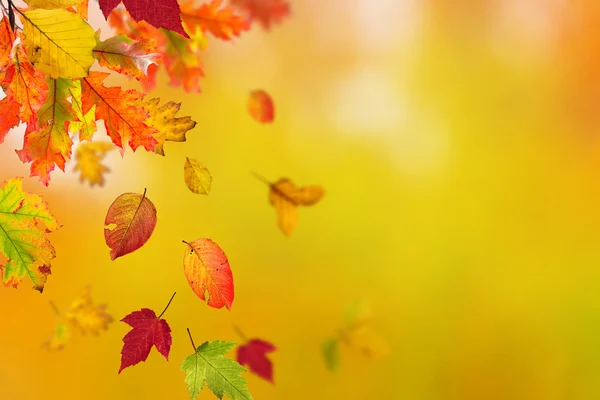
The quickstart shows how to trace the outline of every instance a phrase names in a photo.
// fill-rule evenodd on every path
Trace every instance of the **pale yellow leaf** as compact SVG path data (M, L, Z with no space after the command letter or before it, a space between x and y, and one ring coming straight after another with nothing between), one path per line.
M201 164L198 160L194 159L186 158L184 169L184 176L185 182L191 192L198 194L209 194L211 187L212 177L208 169Z

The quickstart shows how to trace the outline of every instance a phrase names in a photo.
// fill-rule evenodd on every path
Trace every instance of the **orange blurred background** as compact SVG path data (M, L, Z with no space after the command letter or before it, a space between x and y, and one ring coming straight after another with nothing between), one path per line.
M48 189L31 177L24 180L25 189L42 195L64 227L49 236L58 253L42 296L25 281L19 290L0 288L0 399L187 399L180 363L191 351L185 328L190 327L196 343L218 339L238 341L233 324L249 335L274 342L275 386L246 373L250 391L256 399L503 399L585 400L600 398L600 165L599 121L600 71L600 2L579 0L421 0L305 0L292 3L293 16L267 33L256 27L231 44L209 38L202 95L168 87L164 73L151 95L183 103L180 115L191 115L198 123L186 143L165 145L166 158L142 152L109 155L107 182L101 189L80 184L71 162L65 174L55 171ZM191 240L209 236L226 251L234 274L236 294L231 312L206 307L189 288L183 272L183 240ZM139 251L111 262L103 236L103 220L111 203L120 193L144 191L158 209L158 225L151 239ZM377 361L343 347L340 373L328 372L321 356L321 343L342 325L344 308L356 298L370 303L377 332L389 342L390 355ZM145 306L160 312L174 291L178 293L165 316L173 331L173 344L168 364L154 349L147 361L117 374L123 337L130 328L119 319ZM98 337L77 335L61 352L48 352L40 346L52 333L55 319L49 300L63 310L90 283L95 302L106 303L116 322ZM251 175L252 170L274 180L286 176L299 185L321 184L327 192L320 204L300 210L299 226L290 239L277 229L275 213L268 203L267 187ZM191 194L182 180L185 156L199 159L213 172L213 188L208 197ZM260 126L247 115L245 105L250 90L266 89L276 102L275 124ZM21 145L20 131L11 133L0 149L1 180L29 174L29 165L21 164L13 150ZM91 25L107 30L96 3ZM199 399L215 398L205 387ZM134 83L114 79L110 82L136 87Z

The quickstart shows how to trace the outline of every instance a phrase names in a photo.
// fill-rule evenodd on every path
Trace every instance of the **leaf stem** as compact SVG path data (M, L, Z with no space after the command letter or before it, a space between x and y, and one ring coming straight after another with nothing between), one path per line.
M270 186L273 184L270 182L265 178L261 175L255 172L252 172L253 175L258 179L266 184Z
M190 331L189 328L186 328L192 345L194 349L194 352L197 352L197 349L194 342Z
M238 334L243 341L247 342L248 340L246 336L237 325L233 325L233 327L234 331Z
M51 307L55 313L57 317L60 316L60 313L57 307L53 301L49 301L49 303Z
M162 316L167 310L171 303L173 299L176 294L176 292L174 292L168 303L165 308L162 312L158 317L159 320Z
M182 240L182 242L189 246L191 246L189 243L184 240Z

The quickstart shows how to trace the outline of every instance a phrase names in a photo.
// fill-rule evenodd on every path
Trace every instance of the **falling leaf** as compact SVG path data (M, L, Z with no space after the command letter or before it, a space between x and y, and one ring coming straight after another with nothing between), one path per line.
M171 330L166 320L160 318L168 308L175 294L174 293L164 311L157 317L153 310L146 308L131 313L121 320L134 328L126 334L123 339L124 345L121 352L121 363L119 373L124 369L130 366L136 365L140 362L145 362L153 346L162 354L167 361L172 343Z
M48 186L51 173L57 165L64 172L65 163L71 158L72 141L66 129L68 121L76 118L71 104L67 99L70 95L70 91L74 88L72 79L50 79L47 85L50 89L45 104L38 110L38 130L35 125L29 124L25 133L23 149L16 152L23 162L32 162L31 169L31 176L38 176L43 184Z
M230 310L234 299L234 286L233 277L228 260L224 252L216 243L209 239L203 238L188 243L184 241L187 246L184 256L184 271L189 284L193 290L201 300L206 301L210 307L219 308L226 307Z
M159 154L164 156L164 144L166 141L175 142L186 142L186 132L192 129L196 126L196 122L192 120L189 116L183 117L175 117L182 103L168 102L159 108L160 98L154 98L142 102L141 105L146 112L151 116L143 122L158 131L153 135L158 143L154 149L155 153Z
M104 142L84 142L77 145L75 156L76 163L73 171L80 171L80 182L88 180L92 187L97 184L103 187L105 180L103 174L110 171L106 166L101 163L107 153L115 149L115 147L112 143Z
M192 193L209 195L211 187L212 177L208 169L201 164L198 160L187 157L184 166L184 181Z
M144 21L156 28L164 28L178 33L187 38L189 37L183 28L180 17L180 8L176 0L122 0L125 7L135 21ZM122 2L120 0L99 0L99 5L106 19L114 8Z
M99 305L94 305L91 295L91 290L88 286L82 294L82 295L75 299L66 313L65 317L68 322L79 329L82 334L90 333L95 335L99 334L102 330L107 330L109 325L113 320L112 316L106 312L107 305L103 304Z
M119 196L111 205L106 216L104 233L106 243L111 249L110 256L113 261L117 258L130 253L142 247L148 240L154 231L157 221L157 212L155 207L151 201L146 197L146 189L143 194L131 193L126 193Z
M195 399L203 388L205 382L214 395L221 399L225 395L232 400L252 400L252 397L246 386L246 380L240 375L246 370L234 360L224 357L237 343L218 340L217 341L205 342L196 348L194 353L184 359L181 365L181 371L185 373L185 381L187 385L191 400Z
M267 358L267 354L275 351L276 347L272 344L266 341L259 339L251 339L245 344L237 348L237 361L243 366L248 365L251 372L273 383L273 366L271 360Z
M271 98L268 93L263 90L256 90L251 92L248 100L247 107L249 114L257 121L261 123L271 123L274 118L274 106Z
M94 56L98 60L100 65L122 74L133 77L139 80L147 78L148 67L153 64L157 65L162 57L158 51L156 41L152 39L141 38L138 40L134 40L123 34L119 34L104 41L99 41L93 51Z
M96 44L94 31L86 21L76 14L60 9L52 10L36 9L20 13L23 20L24 34L24 43L27 50L27 54L32 64L53 78L74 78L87 76L90 67L94 61L92 50Z
M280 23L282 19L290 15L290 7L288 2L284 0L231 0L231 4L238 7L247 13L251 19L259 22L265 30L269 30L272 24Z
M58 223L50 213L46 204L40 196L22 191L22 179L14 178L6 181L4 189L0 191L0 251L8 260L0 266L4 284L8 286L16 287L26 275L32 280L35 289L42 293L47 277L50 273L50 262L55 256L55 249L46 237L46 233L53 232L59 228Z
M47 341L43 343L43 347L51 351L56 350L62 350L66 344L70 341L71 337L71 331L68 325L64 322L60 322L56 324L53 334Z
M98 72L93 72L87 77L82 79L82 114L88 113L96 105L95 119L103 119L107 132L115 145L124 150L126 143L135 151L140 145L148 151L153 151L157 143L153 135L158 131L143 122L150 116L141 106L137 105L143 94L134 90L123 91L120 87L107 87L101 82L110 74Z
M334 338L329 338L324 342L322 347L323 355L327 367L330 371L335 372L339 370L340 366L340 356L339 343L338 339Z
M258 175L257 177L268 184L270 188L269 198L270 204L274 206L278 216L278 224L283 233L288 236L291 235L298 222L297 206L310 206L316 204L324 195L324 189L319 186L309 186L298 188L287 178L283 178L275 183L270 183Z
M203 32L208 31L216 37L225 40L230 40L235 36L239 36L241 32L245 31L249 29L249 24L247 20L241 16L234 13L234 11L229 5L221 8L222 0L213 0L198 7L197 8L195 0L188 0L180 6L182 10L181 15L182 19L189 31L194 32L197 28Z

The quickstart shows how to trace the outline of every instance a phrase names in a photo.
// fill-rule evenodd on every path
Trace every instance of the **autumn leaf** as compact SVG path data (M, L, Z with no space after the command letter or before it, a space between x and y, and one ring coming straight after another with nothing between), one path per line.
M24 0L29 6L34 8L50 10L55 9L66 9L70 7L78 4L80 0Z
M115 147L112 143L104 142L83 142L78 145L76 149L75 156L76 163L73 171L80 171L80 182L88 180L92 187L97 184L103 187L105 180L103 174L110 171L106 166L101 163L107 153L115 149Z
M4 189L0 191L0 251L7 259L5 263L0 263L0 271L3 277L3 281L6 286L16 287L26 275L32 280L35 289L42 293L47 277L50 273L50 262L55 256L55 249L46 237L46 233L53 232L59 228L58 223L50 213L46 203L37 195L31 193L23 192L21 179L15 178L6 181Z
M206 300L209 307L220 308L225 307L230 310L234 299L234 286L233 277L228 260L224 252L216 243L209 239L203 238L188 243L183 241L187 246L184 256L184 271L189 284L193 290L202 301Z
M138 147L142 146L148 151L153 151L157 143L153 135L158 131L143 122L150 116L141 106L137 105L143 94L134 90L123 91L120 87L107 87L101 82L110 74L98 72L91 72L89 76L81 79L82 85L82 114L88 113L94 105L96 106L95 119L103 119L108 134L114 144L123 150L126 143L135 151Z
M141 38L136 41L123 34L119 34L104 41L99 41L93 51L94 56L98 60L100 65L122 74L133 77L139 80L147 78L148 67L152 64L158 65L158 63L162 57L158 51L156 41L152 39Z
M201 164L198 160L187 157L184 166L184 181L192 193L209 195L211 187L212 177L208 169Z
M0 82L3 80L4 72L7 66L13 62L11 55L16 38L15 34L11 28L10 23L8 17L3 15L0 21Z
M213 0L198 7L195 0L188 0L181 5L181 17L186 27L191 33L198 29L203 32L207 31L216 37L225 40L230 40L235 36L239 36L241 32L249 30L249 24L247 20L241 16L234 13L234 10L229 6L221 7L223 0Z
M29 59L33 65L53 78L75 78L87 76L90 67L94 61L92 50L96 44L94 31L87 22L78 15L65 10L58 9L52 10L36 9L19 13L23 20L24 36L24 43Z
M121 352L121 363L119 373L124 369L130 366L136 365L140 362L145 362L153 346L162 354L167 361L172 343L171 330L167 322L161 318L168 308L176 293L174 293L169 302L161 314L157 317L154 311L147 308L132 312L121 320L134 328L126 334L123 339L124 345Z
M192 120L189 116L183 117L175 117L182 103L168 102L158 108L161 99L155 98L146 100L140 103L143 108L150 116L143 122L157 131L154 135L154 139L158 142L154 149L155 153L159 154L164 156L164 144L166 141L175 142L186 142L186 132L192 129L196 126L196 122Z
M69 121L69 133L78 133L79 139L81 141L91 140L97 128L96 124L95 115L96 106L94 104L84 115L82 100L81 80L74 80L72 88L69 90L71 97L71 105L76 118L76 119Z
M298 222L297 206L310 206L316 204L324 195L324 189L319 186L309 186L297 188L288 178L282 178L275 183L271 183L261 176L257 174L255 174L258 179L268 184L270 188L269 196L270 204L274 206L278 217L278 224L282 232L287 236L291 235Z
M273 352L277 349L274 345L267 341L259 339L252 339L237 348L237 361L243 366L249 366L251 372L273 383L273 366L271 360L267 358L267 354Z
M67 131L67 123L76 117L71 104L67 99L74 87L72 79L50 79L47 85L50 89L45 103L38 111L38 129L35 125L29 124L25 133L23 149L16 152L23 162L33 162L31 166L31 176L38 176L43 184L49 186L50 174L56 165L64 171L65 164L71 157L72 140Z
M176 32L184 37L189 37L183 28L180 17L180 8L176 0L122 0L125 7L135 21L144 21L157 28L164 28ZM122 2L119 0L99 0L100 8L107 19L110 13Z
M271 98L268 93L263 90L256 90L251 92L248 101L247 105L247 109L250 115L257 121L261 123L271 123L274 118L274 106Z
M252 21L258 21L264 29L269 30L272 24L280 23L282 19L290 15L290 8L289 3L285 0L231 0L231 4L238 7L247 13L249 17Z
M195 399L203 388L205 382L214 395L221 399L225 395L232 400L252 400L252 397L246 386L246 380L240 375L246 370L234 360L224 357L237 343L218 340L204 343L196 348L190 333L190 339L194 348L194 353L184 359L181 365L181 371L185 373L185 381L187 385L191 400Z
M107 307L105 304L95 305L92 300L90 287L87 287L82 294L74 300L65 315L66 320L73 326L78 328L82 334L90 333L95 335L99 334L102 330L107 330L109 325L113 320L112 316L105 311Z
M337 372L340 367L340 355L339 342L337 338L329 338L324 341L322 346L322 350L325 363L328 369L333 372Z
M68 325L64 322L58 322L55 327L54 331L51 337L41 345L45 348L51 351L58 350L62 350L65 346L70 340L72 335L71 330Z
M111 205L106 216L104 232L106 244L111 248L110 256L113 261L117 258L130 253L138 249L144 245L152 234L155 228L157 220L157 212L155 207L151 201L146 197L146 189L143 194L127 193L120 195Z

